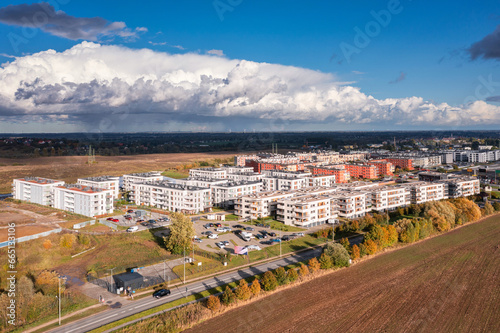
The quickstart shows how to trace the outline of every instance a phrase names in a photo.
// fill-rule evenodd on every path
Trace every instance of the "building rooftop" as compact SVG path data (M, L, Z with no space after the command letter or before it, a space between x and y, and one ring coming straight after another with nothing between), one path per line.
M25 178L20 178L16 180L22 181L29 182L34 184L45 185L57 183L62 182L64 181L50 179L39 177L23 177Z
M56 187L61 188L76 192L80 192L89 194L96 193L104 192L104 191L108 192L111 190L108 190L86 186L79 184L67 184L60 186Z
M99 176L97 177L93 177L79 178L79 180L85 180L95 182L102 182L115 181L119 180L119 177L117 176Z

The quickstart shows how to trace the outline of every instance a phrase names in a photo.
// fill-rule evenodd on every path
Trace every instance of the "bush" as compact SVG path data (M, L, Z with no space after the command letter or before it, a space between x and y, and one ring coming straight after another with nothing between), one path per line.
M299 276L302 278L308 275L309 275L309 270L307 266L301 263L299 270Z
M292 268L287 271L287 276L290 282L295 282L298 278L298 274L296 269Z
M88 246L90 243L90 237L88 235L84 234L79 234L78 237L78 241L81 245L86 246Z
M207 308L213 312L216 312L220 310L221 305L220 300L218 296L211 295L208 299L207 302Z
M60 247L64 247L69 248L71 249L76 241L76 236L73 234L63 234L60 240Z
M319 260L321 270L322 269L328 269L333 268L333 264L332 260L330 256L326 255L326 253L322 253Z
M330 257L334 266L343 267L347 267L349 264L349 255L346 249L341 245L337 243L328 243L324 249L324 253Z
M354 246L353 244L351 256L352 260L356 260L360 258L361 255L359 247L355 244Z
M275 275L270 271L266 271L268 272L265 272L261 280L262 286L265 291L270 291L275 290L278 284Z
M370 255L375 254L377 251L377 245L373 240L369 239L365 241L366 251L367 254Z
M340 244L349 252L351 249L350 243L348 239L347 238L343 238L340 240Z
M308 268L312 274L320 270L320 264L316 258L313 258L309 260L308 264Z
M261 286L258 280L259 279L254 279L250 287L250 289L253 295L257 295L259 294L261 290Z
M493 207L497 212L500 211L500 202L495 202L493 205Z
M249 287L247 282L243 279L239 281L238 289L237 287L236 292L236 297L240 300L245 300L249 299L251 295L251 291Z
M278 285L284 285L288 283L289 283L288 276L287 278L287 273L283 267L278 267L274 272Z
M40 290L44 295L57 295L59 288L59 281L57 272L44 270L36 277L35 282L36 288ZM61 283L61 291L65 290L64 289L64 283Z
M235 295L229 286L226 286L225 290L221 296L222 303L227 306L235 301Z
M51 249L53 244L52 244L51 240L47 239L43 242L43 247L47 250Z

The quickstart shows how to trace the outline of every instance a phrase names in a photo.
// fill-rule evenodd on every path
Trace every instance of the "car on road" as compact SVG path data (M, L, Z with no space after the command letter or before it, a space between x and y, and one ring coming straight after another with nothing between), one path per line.
M171 291L167 289L162 289L158 290L153 293L153 297L154 297L158 299L160 298L171 294Z
M255 250L259 251L262 249L257 245L249 245L245 247L249 250Z
M213 239L217 239L218 238L218 234L213 233L209 235L208 238Z
M138 226L133 226L129 227L126 231L129 232L133 232L138 231Z

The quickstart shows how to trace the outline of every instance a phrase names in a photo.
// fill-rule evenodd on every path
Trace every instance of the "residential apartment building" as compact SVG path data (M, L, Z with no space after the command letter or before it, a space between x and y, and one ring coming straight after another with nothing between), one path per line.
M242 166L236 165L235 166L229 165L224 165L220 168L225 169L227 174L232 174L247 173L254 172L253 168L251 167Z
M312 175L308 177L307 178L307 186L310 187L319 187L317 186L326 187L331 187L335 185L335 176L333 175Z
M213 205L219 207L227 209L233 209L236 199L242 196L257 193L262 191L263 182L259 181L249 182L241 181L239 182L227 182L229 183L215 185L211 187Z
M256 172L251 171L251 172L227 173L227 179L231 181L262 181L264 175Z
M315 175L334 175L335 177L335 182L338 183L347 183L350 179L350 173L346 170L344 166L340 165L342 166L334 166L314 167L310 168L311 172Z
M190 169L189 172L189 176L190 178L211 179L225 179L227 178L227 174L228 172L226 168L220 168L208 167L206 168L198 168Z
M395 169L393 164L385 160L371 160L367 161L367 164L375 166L377 168L377 172L379 176L385 175L386 176L392 176L394 173Z
M347 171L349 172L350 176L351 177L358 178L371 179L375 179L379 177L377 167L373 165L361 164L345 164L344 166Z
M272 191L270 192L264 192L243 196L237 199L235 203L235 214L245 219L252 219L263 218L269 216L275 216L279 200L294 196L293 192L279 191Z
M401 158L394 157L390 157L388 158L383 158L388 162L389 162L395 166L401 168L401 169L414 170L413 161L413 159L411 158L405 158L401 157Z
M202 188L194 186L162 182L151 184L137 184L135 200L135 204L154 207L175 212L179 212L187 214L193 214L211 211L212 207L211 190L208 188Z
M111 190L114 198L119 198L119 177L109 176L100 176L102 177L97 177L79 178L76 183L85 186Z
M350 191L342 190L336 192L332 194L332 198L334 202L333 212L340 217L347 218L355 218L364 216L366 212L370 210L370 207L367 207L367 193L362 191Z
M53 205L53 190L55 187L64 185L64 181L55 180L38 177L23 177L25 178L14 179L12 186L12 194L14 199L21 200L42 205L51 206Z
M431 201L437 201L445 198L446 194L444 184L436 182L434 183L420 181L418 182L414 182L407 184L403 184L402 186L408 189L406 202L413 204L420 204Z
M278 202L277 211L277 220L284 223L286 225L298 226L307 228L317 226L328 222L334 220L336 216L332 215L331 204L332 200L330 197L323 195L318 196L314 195L307 195L305 196L301 196L282 199Z
M405 187L389 186L384 186L371 189L367 195L367 200L369 201L367 206L372 210L381 211L389 211L394 210L399 207L403 207L410 204L406 200L408 191Z
M445 198L454 198L465 197L473 195L476 195L480 193L480 184L479 179L477 179L466 177L455 177L457 178L452 178L445 180L439 181L444 184Z
M274 177L266 177L266 176L262 178L263 184L263 191L294 191L302 188L308 186L308 178L296 177L293 178L289 177L276 176Z
M53 207L59 209L90 217L94 217L113 213L113 194L112 190L85 186L78 184L67 184L65 185L54 187L54 192Z
M160 172L156 171L141 173L136 173L123 175L123 187L125 191L134 191L133 185L138 184L151 183L161 181L164 179Z

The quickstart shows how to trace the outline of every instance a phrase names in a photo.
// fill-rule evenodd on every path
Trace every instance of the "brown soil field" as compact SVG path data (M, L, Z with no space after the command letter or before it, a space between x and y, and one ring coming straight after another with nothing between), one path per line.
M32 235L52 230L57 228L53 227L44 225L38 225L34 226L32 225L30 226L16 226L16 228L15 237L18 238L30 235ZM8 240L8 229L6 228L0 228L0 242L3 242Z
M276 293L250 304L236 308L197 325L187 332L404 332L500 332L500 216L497 215L439 236L399 249L380 254L373 258L362 261L347 269L342 269Z
M228 158L235 155L231 153L179 153L175 154L159 154L124 156L96 156L96 164L90 165L87 164L88 158L85 156L70 156L44 157L29 159L14 159L0 158L0 193L10 193L11 189L12 179L27 176L36 176L62 180L69 182L76 182L78 177L85 177L105 175L109 175L120 176L127 173L137 172L158 171L163 171L183 163L187 163L197 161L209 160L217 158Z
M14 222L16 225L20 225L35 222L35 219L25 215L13 212L3 211L4 212L0 212L0 227L2 226L6 226L10 223Z

